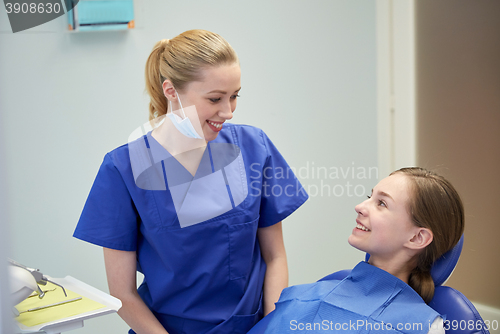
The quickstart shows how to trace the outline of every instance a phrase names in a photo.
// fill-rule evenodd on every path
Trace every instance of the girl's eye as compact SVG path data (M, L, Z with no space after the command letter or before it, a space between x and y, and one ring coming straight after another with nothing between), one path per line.
M382 200L378 200L378 205L380 206L387 207L386 203ZM368 197L366 198L371 199L371 196L369 195L366 196Z

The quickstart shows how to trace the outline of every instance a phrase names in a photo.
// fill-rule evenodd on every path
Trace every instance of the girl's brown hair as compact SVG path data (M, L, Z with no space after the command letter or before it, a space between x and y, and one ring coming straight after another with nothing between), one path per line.
M435 286L430 273L433 263L442 255L453 248L458 242L464 231L464 211L462 202L458 193L449 181L433 172L417 167L403 168L392 173L391 175L397 173L407 176L410 181L411 194L407 209L415 226L429 228L433 234L433 240L418 256L416 268L410 273L409 284L427 303L432 300Z
M146 91L150 97L149 116L150 120L167 113L168 107L168 102L163 92L162 86L163 82L167 79L171 81L176 90L182 91L189 82L201 80L201 74L200 70L209 66L217 66L229 64L238 63L238 58L235 51L226 40L219 35L205 30L191 30L183 33L170 40L165 39L156 43L146 63L145 75L146 83Z

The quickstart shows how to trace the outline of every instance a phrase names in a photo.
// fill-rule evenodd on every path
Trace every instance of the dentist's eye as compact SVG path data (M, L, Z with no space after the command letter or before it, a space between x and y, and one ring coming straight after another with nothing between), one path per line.
M231 98L232 99L234 100L235 99L241 96L238 94L234 94L236 95L232 95Z
M216 103L220 101L222 99L220 98L209 98L209 99L212 103Z

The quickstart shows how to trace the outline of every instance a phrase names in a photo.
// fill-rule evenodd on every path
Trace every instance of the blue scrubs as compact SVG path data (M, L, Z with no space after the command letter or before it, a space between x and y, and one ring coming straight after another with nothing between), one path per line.
M262 317L262 289L266 267L261 255L257 235L258 228L271 226L285 219L307 200L308 196L284 159L263 131L250 126L225 124L215 141L209 142L195 177L190 174L149 134L132 143L119 147L106 155L93 185L74 234L76 238L104 247L120 250L137 252L137 267L144 275L144 281L137 291L169 333L245 333Z
M274 311L255 326L248 334L294 333L305 331L309 333L331 333L335 332L350 333L390 333L425 334L429 332L430 326L439 314L427 305L422 299L409 285L385 271L362 261L351 272L344 280L326 280L314 283L295 286L284 289Z

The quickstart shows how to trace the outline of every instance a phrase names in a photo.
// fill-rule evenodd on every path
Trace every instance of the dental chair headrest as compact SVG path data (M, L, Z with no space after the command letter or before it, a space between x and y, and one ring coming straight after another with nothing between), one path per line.
M445 283L445 282L451 275L456 266L462 250L463 246L464 238L463 234L456 246L452 249L444 254L436 261L431 269L431 275L434 281L435 286L439 286Z
M456 266L462 250L463 246L464 238L463 234L456 246L449 251L444 254L439 258L435 262L431 269L431 275L433 279L435 286L440 286L445 283L448 278L450 277ZM367 252L365 259L367 262L370 256Z

